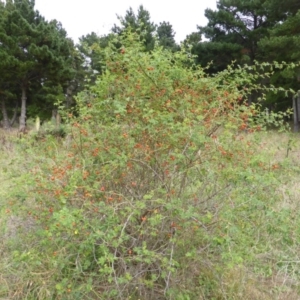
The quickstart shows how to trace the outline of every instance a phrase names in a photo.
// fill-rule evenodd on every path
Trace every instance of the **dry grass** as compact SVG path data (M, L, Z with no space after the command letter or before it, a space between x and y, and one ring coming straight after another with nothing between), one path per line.
M284 276L275 275L268 278L260 277L246 269L247 268L238 267L234 268L230 271L224 276L222 285L224 290L234 290L235 298L232 298L237 300L241 299L250 300L284 300L288 299L291 300L295 300L300 299L300 297L295 289L297 282L290 280Z
M300 295L298 294L299 284L296 276L284 269L276 270L268 277L262 277L245 267L236 267L224 273L219 283L220 291L224 291L222 299L269 300L277 299L278 300L295 300L300 299ZM269 155L269 165L279 164L279 170L282 181L280 185L274 188L274 193L278 194L282 200L277 204L276 211L280 211L282 208L298 210L300 205L299 199L300 193L300 173L298 170L300 166L300 135L273 132L261 133L260 140L261 151L266 151ZM5 271L0 273L0 299L22 299L14 296L9 290L11 285L10 281L13 277L16 281L20 280L13 275L9 273L10 255L6 242L9 238L17 236L18 229L24 227L24 221L15 216L11 215L7 217L3 203L6 202L7 193L12 184L9 171L10 165L18 154L14 146L14 139L18 135L17 130L9 133L0 130L0 162L2 167L0 170L0 180L1 184L0 195L0 200L1 212L4 217L0 218L1 239L0 246L0 269ZM294 257L297 257L298 248L296 247L290 250ZM26 226L34 226L30 219ZM266 259L270 259L274 253L271 253ZM275 253L281 249L273 249ZM20 282L19 285L26 284ZM233 299L231 295L236 295ZM230 295L226 296L229 291Z
M283 167L283 172L281 173L282 181L281 185L276 188L277 193L279 193L282 200L278 204L280 208L286 208L299 209L300 207L299 198L300 200L300 172L296 170L300 168L300 133L290 134L273 132L267 135L264 144L264 148L270 155L270 164L277 164Z

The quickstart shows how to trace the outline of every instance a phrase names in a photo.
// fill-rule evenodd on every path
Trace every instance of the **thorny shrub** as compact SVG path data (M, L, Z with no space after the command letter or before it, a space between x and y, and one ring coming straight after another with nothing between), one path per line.
M20 250L14 252L15 268L22 268L30 279L22 284L15 278L21 300L25 294L36 299L218 299L232 296L237 291L218 285L232 268L251 265L265 273L256 256L264 250L260 241L269 234L265 224L270 207L277 197L269 197L280 165L269 165L269 159L259 150L255 132L263 130L268 123L255 104L248 105L247 95L259 87L255 83L260 75L252 70L250 74L246 66L235 71L230 68L214 77L207 77L203 69L195 66L185 51L173 53L157 48L151 53L145 53L132 34L121 40L122 48L115 47L113 43L102 51L107 60L103 72L94 85L77 96L77 111L64 113L70 129L64 147L46 139L38 142L37 151L45 153L42 163L33 147L33 165L30 175L35 180L28 190L23 211L36 221L36 229L25 235L31 249L20 243ZM261 234L254 240L257 230Z

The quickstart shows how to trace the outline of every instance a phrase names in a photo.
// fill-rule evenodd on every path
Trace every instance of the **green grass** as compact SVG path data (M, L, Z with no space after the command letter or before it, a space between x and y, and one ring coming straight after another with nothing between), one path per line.
M190 293L171 295L169 299L215 299L299 299L300 273L299 255L300 237L299 233L300 217L299 211L300 177L300 141L297 134L278 133L274 131L259 134L256 138L260 140L260 151L265 153L265 168L274 169L273 175L279 184L265 190L265 200L277 199L263 221L269 230L259 232L253 226L260 224L260 220L251 220L251 214L257 216L250 204L245 210L245 219L234 220L234 216L223 215L222 219L229 217L232 223L236 222L233 240L225 243L220 241L215 245L216 249L226 249L225 266L215 253L215 258L209 257L200 262L194 257L179 262L184 266L177 274L178 278L185 279L176 284L186 289L186 285L191 285ZM32 162L40 162L42 168L43 161L51 161L48 155L43 158L45 149L51 145L54 153L62 155L67 152L62 143L51 140L43 142L29 142L25 140L21 141L2 133L2 139L6 139L2 145L0 158L1 168L0 176L1 186L0 194L1 214L0 220L1 232L0 287L0 299L65 299L52 291L56 289L52 278L59 272L57 267L53 267L47 253L43 261L31 261L30 257L44 257L39 255L40 247L35 237L35 232L39 227L31 216L24 216L24 205L30 205L32 199L26 199L26 192L30 187L30 182L24 182L22 178L28 178L28 171L32 166ZM180 242L190 245L194 235L187 235L186 239ZM97 299L97 294L87 293L84 299ZM249 247L251 241L259 240L259 244L254 244L253 248ZM241 207L249 204L246 198ZM250 141L251 137L245 134L244 138ZM18 200L20 205L15 205ZM223 220L217 220L222 224ZM87 272L85 276L90 277Z

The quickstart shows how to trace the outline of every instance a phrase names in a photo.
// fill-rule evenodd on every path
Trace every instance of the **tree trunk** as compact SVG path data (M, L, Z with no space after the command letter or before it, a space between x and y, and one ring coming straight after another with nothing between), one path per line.
M1 110L3 118L3 128L6 130L10 129L10 124L6 108L5 101L6 100L2 99L1 104Z
M73 97L75 88L74 83L70 83L66 91L66 108L69 109L67 108L71 107L73 101Z
M10 126L12 127L15 121L16 121L18 108L18 102L16 102L16 106L14 112L14 113L10 121Z
M294 126L294 132L298 132L299 131L300 113L300 94L298 90L298 94L296 94L293 98L293 108Z
M19 121L19 131L24 133L26 129L26 99L27 101L26 92L26 86L23 84L22 83L21 89L22 89L21 106L21 113Z

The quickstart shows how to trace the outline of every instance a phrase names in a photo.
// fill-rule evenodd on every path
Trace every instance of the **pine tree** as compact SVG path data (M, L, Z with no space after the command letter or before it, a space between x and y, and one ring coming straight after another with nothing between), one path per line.
M66 37L66 33L59 22L55 21L47 22L38 12L34 10L34 0L7 0L5 7L6 16L3 26L3 33L0 37L0 41L2 46L9 55L10 61L6 68L12 78L10 81L18 84L21 95L21 103L20 130L24 131L26 127L26 119L27 97L31 94L31 104L42 107L45 103L54 102L58 95L62 97L64 86L73 76L72 59L71 50L73 46L73 42ZM35 91L47 89L47 93L35 93ZM51 91L49 94L49 86Z
M300 10L294 15L290 14L285 21L274 26L269 32L269 36L262 39L258 42L260 53L260 60L270 62L275 61L279 62L295 63L295 64L300 62ZM271 83L276 86L281 86L287 89L291 88L296 91L299 90L300 74L300 68L292 69L282 68L284 69L275 70L271 78ZM271 94L271 92L266 102L272 107L276 102L276 109L280 110L291 106L291 96L286 97L283 93Z
M175 33L170 23L165 21L161 23L160 23L156 30L158 39L159 45L163 46L166 49L168 49L172 51L177 51L179 50L179 46L176 44L175 37Z
M258 41L268 33L268 29L276 23L274 18L269 18L270 12L268 0L221 0L217 2L217 10L206 9L205 15L208 19L208 26L198 26L199 33L206 38L209 42L204 42L193 49L194 54L198 54L198 62L204 64L214 60L214 71L219 71L223 69L234 60L240 63L246 63L250 64L257 58L258 48Z
M14 121L17 113L16 108L17 86L14 80L14 76L11 71L12 67L15 65L15 61L14 57L5 44L1 42L0 45L0 99L3 129L9 129ZM0 41L6 40L5 24L8 16L4 3L0 1L0 16L1 14L0 23ZM12 109L13 115L11 119L9 118L9 114Z
M297 61L299 52L296 45L299 43L298 32L297 12L300 8L300 1L296 0L288 0L284 1L278 0L219 0L217 3L217 10L207 9L204 14L208 19L208 26L198 27L199 34L203 35L208 41L192 44L192 53L196 55L196 62L204 66L213 61L208 70L213 73L223 70L234 61L238 64L252 64L255 60L260 62L276 60L293 61L290 57L294 57L294 61ZM290 76L295 76L286 70L283 72L276 72L271 79L272 84L277 84L284 85L288 88L294 86ZM274 95L270 94L270 98L275 99ZM282 101L286 104L286 99ZM280 95L281 99L285 98Z
M136 15L131 7L126 12L125 17L118 16L121 26L114 25L112 29L112 33L122 34L126 30L130 28L133 32L137 33L140 37L141 41L143 41L146 51L150 51L154 49L155 41L154 35L156 28L156 26L151 20L150 14L141 4L138 9L137 13Z

